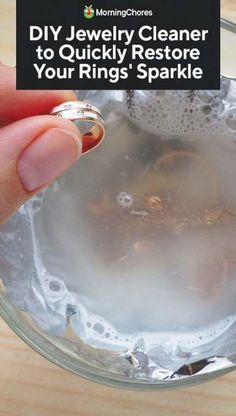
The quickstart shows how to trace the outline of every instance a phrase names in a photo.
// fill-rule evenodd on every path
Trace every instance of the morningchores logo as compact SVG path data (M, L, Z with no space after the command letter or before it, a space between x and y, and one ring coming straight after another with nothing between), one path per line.
M85 18L87 19L91 19L95 16L98 17L120 17L124 18L129 17L152 17L153 15L153 11L151 10L136 10L132 8L122 9L116 9L118 8L112 9L94 8L93 5L88 6L86 4L83 13Z
M91 19L93 18L95 14L95 10L94 10L92 5L88 6L85 5L84 12L83 10L84 16L87 19Z

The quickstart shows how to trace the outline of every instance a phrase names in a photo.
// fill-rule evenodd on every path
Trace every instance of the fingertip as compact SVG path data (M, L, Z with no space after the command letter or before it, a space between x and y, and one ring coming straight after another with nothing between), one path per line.
M24 150L27 147L40 135L50 129L62 129L72 133L72 134L76 135L78 141L82 144L82 136L79 130L75 124L70 120L63 119L52 115L46 115L42 116L37 116L26 118L22 120L17 121L5 127L1 128L0 135L0 143L1 153L5 155L5 158L18 158L19 156Z
M23 188L28 192L37 191L37 189L50 183L59 176L60 176L72 165L78 160L81 154L82 148L80 141L75 133L68 129L56 128L55 127L47 130L30 144L21 155L17 163L17 171Z

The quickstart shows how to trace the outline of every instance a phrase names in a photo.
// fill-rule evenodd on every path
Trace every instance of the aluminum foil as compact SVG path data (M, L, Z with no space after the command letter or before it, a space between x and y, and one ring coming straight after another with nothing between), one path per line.
M231 359L224 357L210 357L190 363L187 363L183 365L175 371L172 371L159 365L151 359L145 354L137 348L132 351L127 351L120 356L125 358L133 367L148 378L164 382L185 379L189 379L198 376L204 376L204 375L224 370L234 369L235 363Z

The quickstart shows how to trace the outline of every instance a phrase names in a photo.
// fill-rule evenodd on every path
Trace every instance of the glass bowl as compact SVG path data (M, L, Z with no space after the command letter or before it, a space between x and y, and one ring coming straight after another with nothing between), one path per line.
M235 172L230 161L236 151L236 81L223 79L221 91L198 92L100 91L79 92L80 99L85 99L102 109L107 125L107 137L101 146L85 157L64 176L53 184L48 190L35 197L19 210L0 230L0 271L1 281L0 312L2 317L15 332L30 346L50 361L71 372L91 380L117 387L147 390L155 390L181 387L206 381L233 370L235 366L236 347L235 330L235 310L229 302L226 316L230 315L221 335L211 332L212 338L206 346L200 342L196 348L184 349L179 345L162 357L163 362L157 361L145 350L145 335L141 337L142 329L132 344L132 348L121 346L121 338L114 349L110 349L111 335L99 337L101 326L91 325L93 317L84 307L87 293L80 279L82 294L68 272L63 280L61 276L63 271L76 268L75 259L79 259L80 268L76 273L87 275L101 266L93 263L96 256L106 256L108 252L115 266L122 264L123 257L119 255L120 246L117 242L117 229L113 230L109 238L102 240L104 244L100 245L95 226L107 216L96 217L92 227L88 211L94 216L100 209L107 213L108 223L103 224L107 232L114 218L120 233L119 238L124 235L133 242L130 236L150 232L128 219L127 212L134 216L145 215L142 206L130 209L138 193L147 203L146 195L152 176L145 182L145 175L150 174L150 169L162 174L170 163L174 163L175 177L186 185L186 173L195 162L203 179L202 194L190 189L191 199L185 199L185 192L173 192L174 204L181 209L194 200L194 207L215 193L215 177L205 160L196 156L191 135L208 136L214 141L200 143L205 152L219 144L223 160L224 186L229 183ZM134 249L145 263L151 245L145 240L145 244L134 244ZM148 198L150 212L161 209L161 198ZM126 281L128 295L139 290L139 286L132 286L132 270L130 270ZM164 305L167 315L171 309L171 300L167 298ZM227 319L221 309L215 320ZM110 202L106 194L115 196L115 201L107 208ZM201 307L209 313L204 301L200 300ZM235 292L234 284L230 283L231 297ZM77 223L70 220L78 216L83 218ZM221 218L222 211L214 217L213 222ZM171 344L173 338L169 337L163 345ZM230 237L233 242L236 237L234 232ZM213 223L207 210L208 222ZM132 193L124 193L125 189L131 189ZM179 142L184 135L184 146ZM138 177L135 182L130 181L134 176ZM146 184L144 188L139 189L142 182ZM183 226L177 223L178 232ZM192 204L187 210L193 212ZM118 210L116 203L123 205ZM217 270L213 268L213 274L217 275ZM81 325L82 316L86 323ZM132 257L134 264L138 257ZM189 304L183 300L186 309ZM215 140L219 133L219 143ZM71 201L76 201L75 205L71 206ZM55 249L57 254L55 262L54 253ZM93 250L91 256L88 246ZM171 363L164 364L168 358ZM97 204L94 211L94 200ZM182 166L186 168L182 174ZM236 202L236 194L232 191Z

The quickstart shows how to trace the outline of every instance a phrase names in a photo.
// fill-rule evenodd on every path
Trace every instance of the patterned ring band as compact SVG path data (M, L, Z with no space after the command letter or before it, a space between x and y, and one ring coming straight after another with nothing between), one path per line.
M81 123L82 137L82 155L90 151L96 147L101 143L105 135L105 128L104 121L101 115L99 110L95 107L91 105L84 102L75 101L65 103L53 108L50 113L52 115L63 118L68 119L75 122ZM86 128L84 133L82 129L83 123Z

